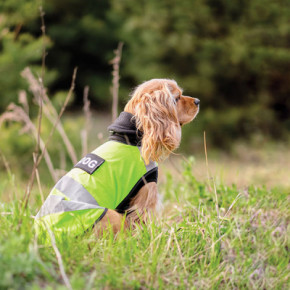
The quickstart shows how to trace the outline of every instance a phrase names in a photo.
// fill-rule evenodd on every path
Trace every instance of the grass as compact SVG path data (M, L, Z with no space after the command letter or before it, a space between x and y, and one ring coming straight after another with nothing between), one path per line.
M246 189L241 190L234 185L228 186L217 182L218 205L220 213L220 229L217 215L213 185L196 179L193 174L193 158L188 158L179 168L179 179L174 171L163 168L164 175L160 185L164 206L161 216L146 226L120 233L116 238L109 231L102 237L98 239L89 234L81 238L56 243L70 284L73 289L165 289L193 289L197 288L246 289L289 289L289 191L251 186ZM0 205L0 289L65 289L65 285L53 247L39 244L35 235L32 218L41 204L39 193L34 188L30 203L26 211L21 213L19 200L15 198ZM7 179L14 195L24 195L24 190L18 186L10 173ZM5 192L0 190L0 200L5 200Z

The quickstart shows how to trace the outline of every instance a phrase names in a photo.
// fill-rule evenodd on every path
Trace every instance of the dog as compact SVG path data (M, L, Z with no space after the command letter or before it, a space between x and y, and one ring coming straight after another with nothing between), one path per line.
M115 234L122 228L133 227L138 224L147 222L150 217L155 213L158 202L157 180L158 176L158 162L162 161L179 146L181 139L181 127L194 119L199 111L200 99L184 96L182 90L174 80L166 79L152 79L141 84L133 92L130 99L116 121L108 127L110 134L109 141L100 146L81 160L56 184L35 218L38 234L42 234L49 228L58 236L65 234L76 236L91 230L98 236L110 227Z

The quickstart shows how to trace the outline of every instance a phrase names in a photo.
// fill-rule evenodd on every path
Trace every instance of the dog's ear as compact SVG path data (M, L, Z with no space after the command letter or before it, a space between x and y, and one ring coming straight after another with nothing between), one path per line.
M147 165L150 161L150 160L157 161L164 158L179 146L181 135L181 130L179 125L177 111L175 101L167 84L165 83L162 87L156 90L146 91L135 90L137 94L133 94L134 104L134 113L136 120L137 129L143 132L142 143L142 157Z

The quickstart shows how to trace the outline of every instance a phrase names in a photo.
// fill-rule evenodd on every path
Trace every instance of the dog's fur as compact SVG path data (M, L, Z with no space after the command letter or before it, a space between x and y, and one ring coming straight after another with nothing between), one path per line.
M174 80L162 79L153 79L138 86L133 93L131 98L125 107L125 111L134 115L137 129L143 133L141 153L146 165L152 160L157 162L164 159L179 146L181 138L181 126L188 123L194 119L199 110L197 99L182 95L182 90ZM132 200L128 212L130 212L125 221L123 221L123 216L115 211L109 209L106 214L99 223L95 226L94 230L97 235L109 226L111 226L115 234L121 229L123 222L125 228L140 222L145 222L155 210L158 203L158 198L157 183L151 182L143 186Z

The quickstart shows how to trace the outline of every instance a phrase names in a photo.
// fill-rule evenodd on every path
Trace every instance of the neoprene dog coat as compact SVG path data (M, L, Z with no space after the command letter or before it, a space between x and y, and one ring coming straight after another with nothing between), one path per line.
M157 182L158 174L158 170L157 163L151 162L147 166L141 156L140 149L141 134L136 129L133 115L126 112L122 112L116 121L108 128L111 134L108 141L87 155L76 164L73 169L60 179L53 188L35 218L37 232L40 236L44 234L46 240L48 236L45 234L48 227L52 230L57 238L63 235L78 236L90 229L103 217L108 209L116 210L120 213L125 213L129 207L131 199L135 196L144 184L148 182Z

